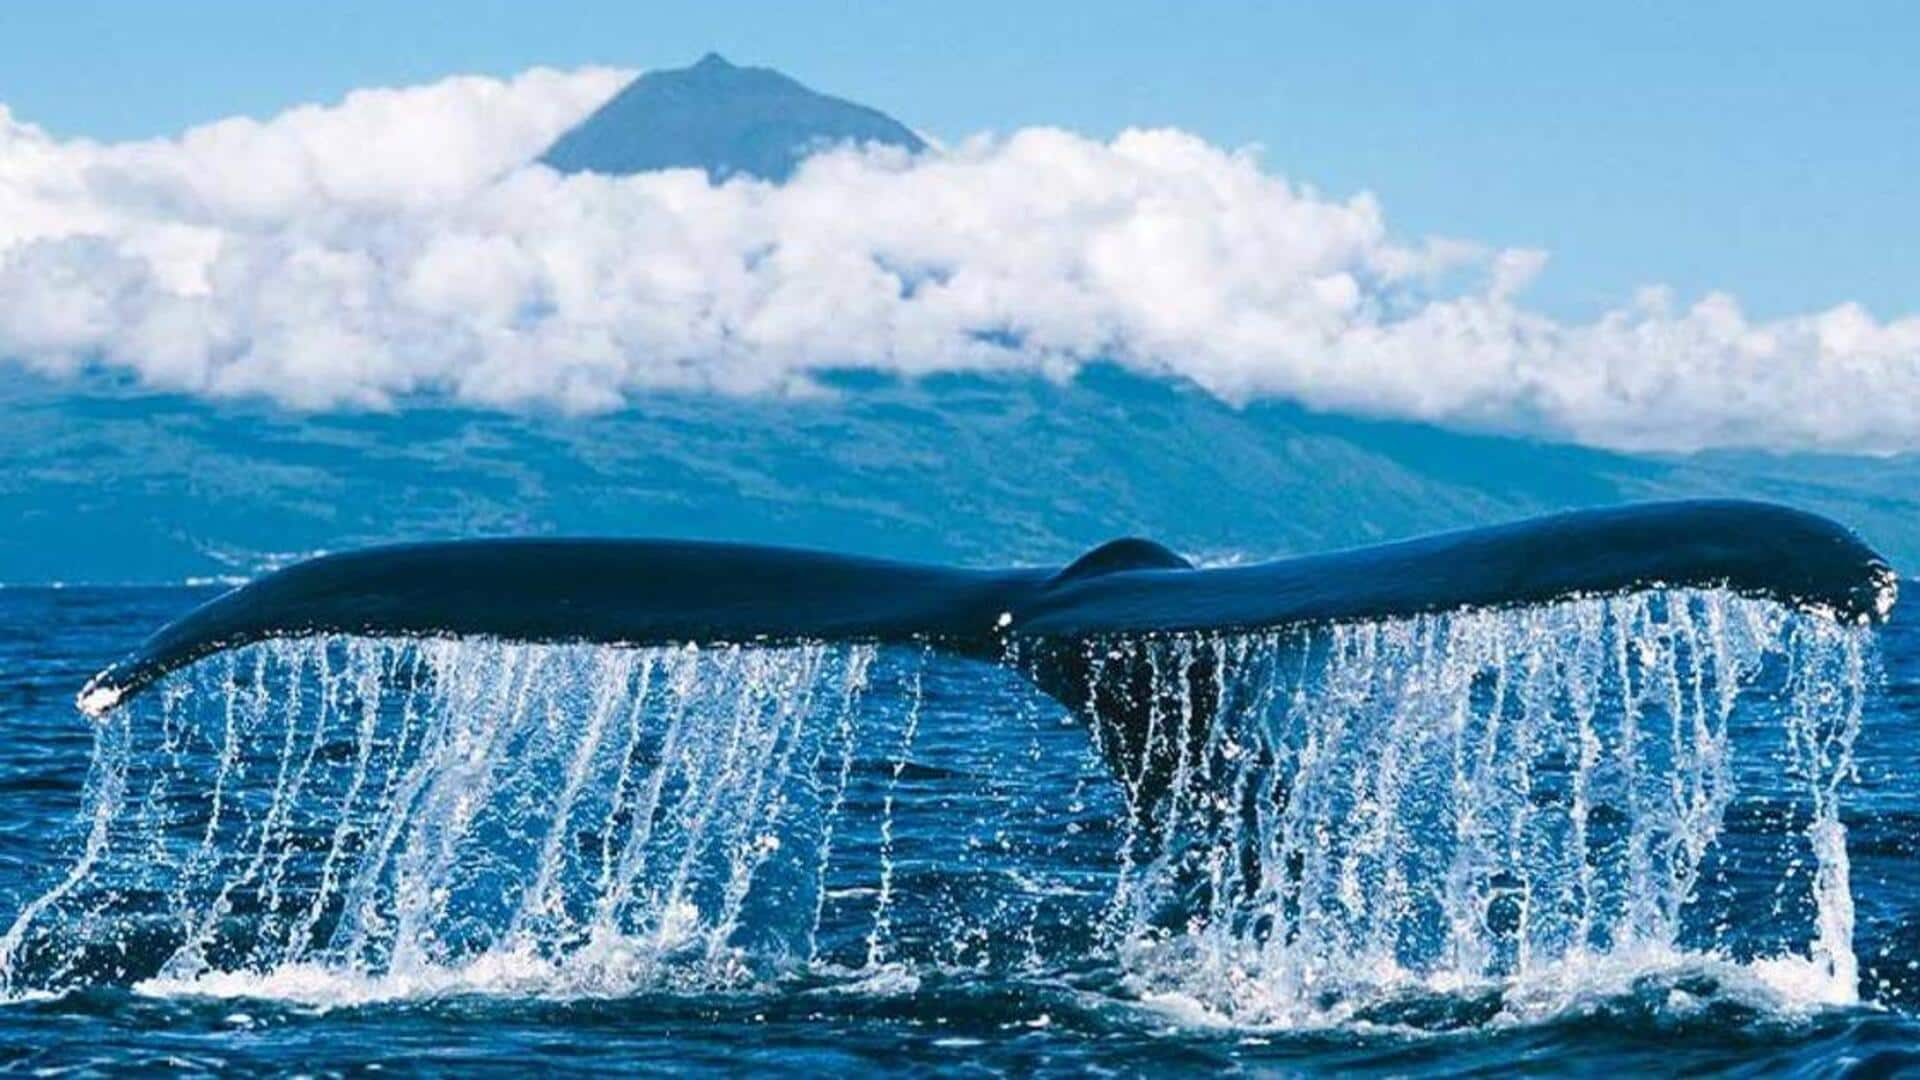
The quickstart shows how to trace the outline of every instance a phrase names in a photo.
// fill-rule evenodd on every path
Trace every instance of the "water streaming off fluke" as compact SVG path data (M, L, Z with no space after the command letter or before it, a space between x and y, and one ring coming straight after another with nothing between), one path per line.
M1698 592L1583 601L1515 612L1454 614L1331 628L1274 638L1177 638L1093 648L1093 664L1130 664L1144 651L1154 682L1153 736L1183 745L1158 812L1173 824L1123 857L1111 928L1141 988L1188 995L1231 1017L1302 1021L1376 1014L1410 995L1578 983L1606 965L1664 965L1688 953L1757 964L1794 996L1846 1002L1857 993L1844 832L1837 816L1868 681L1869 645L1864 633L1754 602ZM1763 850L1723 829L1730 806L1742 797L1779 815ZM1779 921L1757 933L1729 921L1757 892ZM1208 694L1220 697L1219 722L1196 734L1189 702ZM1759 876L1729 872L1740 859L1766 867Z
M343 999L456 991L574 995L842 980L980 966L1067 980L1100 970L1125 995L1188 1000L1241 1022L1302 1023L1384 1016L1408 1000L1519 993L1582 973L1704 955L1830 1001L1856 993L1845 839L1838 812L1873 662L1868 631L1723 592L1651 592L1502 611L1461 612L1258 634L1154 635L1077 643L1089 694L1138 694L1139 731L1072 716L1002 668L905 645L632 648L328 636L268 641L200 661L102 720L74 858L19 915L0 946L9 991L102 984ZM1774 914L1765 926L1731 918L1756 903Z

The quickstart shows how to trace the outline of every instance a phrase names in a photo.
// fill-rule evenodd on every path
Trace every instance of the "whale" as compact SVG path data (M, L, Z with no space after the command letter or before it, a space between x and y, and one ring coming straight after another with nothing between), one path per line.
M1151 681L1141 664L1093 664L1097 643L1272 631L1463 610L1511 608L1655 589L1723 589L1854 624L1888 619L1897 596L1897 577L1887 561L1850 530L1822 516L1765 502L1691 500L1580 510L1388 543L1243 565L1201 567L1159 543L1137 537L1110 541L1063 567L966 568L923 564L796 548L691 540L527 537L403 543L324 555L285 567L226 592L167 625L87 682L76 699L82 713L102 717L171 673L215 653L270 639L335 634L387 637L481 637L533 643L595 643L629 647L828 643L918 644L976 660L1009 664L1094 726L1103 753L1145 804L1164 786L1179 760L1146 736ZM1194 706L1203 731L1209 702Z

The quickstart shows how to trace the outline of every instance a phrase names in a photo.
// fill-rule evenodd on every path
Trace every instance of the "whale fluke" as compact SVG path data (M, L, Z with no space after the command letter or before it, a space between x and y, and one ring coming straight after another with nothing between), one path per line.
M408 544L323 556L285 568L222 595L160 630L88 683L77 704L87 714L101 716L165 675L212 653L267 639L334 633L379 636L480 636L532 642L595 642L638 647L690 643L919 642L980 660L1015 662L1037 685L1095 724L1113 766L1151 789L1159 771L1139 730L1146 710L1141 672L1086 668L1089 642L1176 634L1249 632L1466 609L1511 607L1661 588L1725 589L1854 622L1882 621L1892 611L1896 578L1886 562L1851 532L1822 517L1769 504L1735 501L1691 501L1580 511L1388 544L1249 565L1202 569L1154 542L1130 538L1100 546L1065 568L960 569L783 548L704 542L609 539L497 539Z

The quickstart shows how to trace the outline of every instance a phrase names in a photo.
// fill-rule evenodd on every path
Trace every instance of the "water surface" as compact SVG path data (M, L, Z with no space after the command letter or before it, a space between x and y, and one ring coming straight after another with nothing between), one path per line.
M930 1071L1452 1071L1803 1069L1910 1064L1920 939L1911 713L1920 707L1920 625L1903 613L1875 639L1763 604L1712 594L1675 594L1320 630L1300 638L1178 639L1152 644L1161 737L1191 735L1194 679L1219 679L1229 707L1148 829L1082 724L1008 671L907 649L646 650L319 638L253 647L202 663L96 727L70 704L85 677L207 593L204 589L1 589L0 895L7 907L0 1056L32 1069L146 1064L338 1071L360 1068L920 1068Z

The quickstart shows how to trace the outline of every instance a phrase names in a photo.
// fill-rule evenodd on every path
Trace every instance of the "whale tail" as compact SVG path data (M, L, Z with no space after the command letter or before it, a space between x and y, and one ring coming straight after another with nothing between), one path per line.
M325 556L294 565L224 594L165 627L89 682L77 700L82 712L101 716L167 674L212 653L267 639L323 634L418 637L477 636L523 641L653 646L686 643L786 644L822 641L925 644L975 659L1008 662L1091 724L1102 751L1142 814L1149 814L1208 738L1229 672L1222 652L1186 649L1169 677L1164 651L1139 644L1293 630L1462 610L1510 608L1654 589L1721 589L1857 623L1883 620L1893 608L1896 578L1886 562L1850 532L1824 518L1767 504L1711 500L1575 512L1389 544L1258 564L1202 569L1150 540L1111 541L1062 569L955 569L781 548L679 541L515 539L409 544Z

